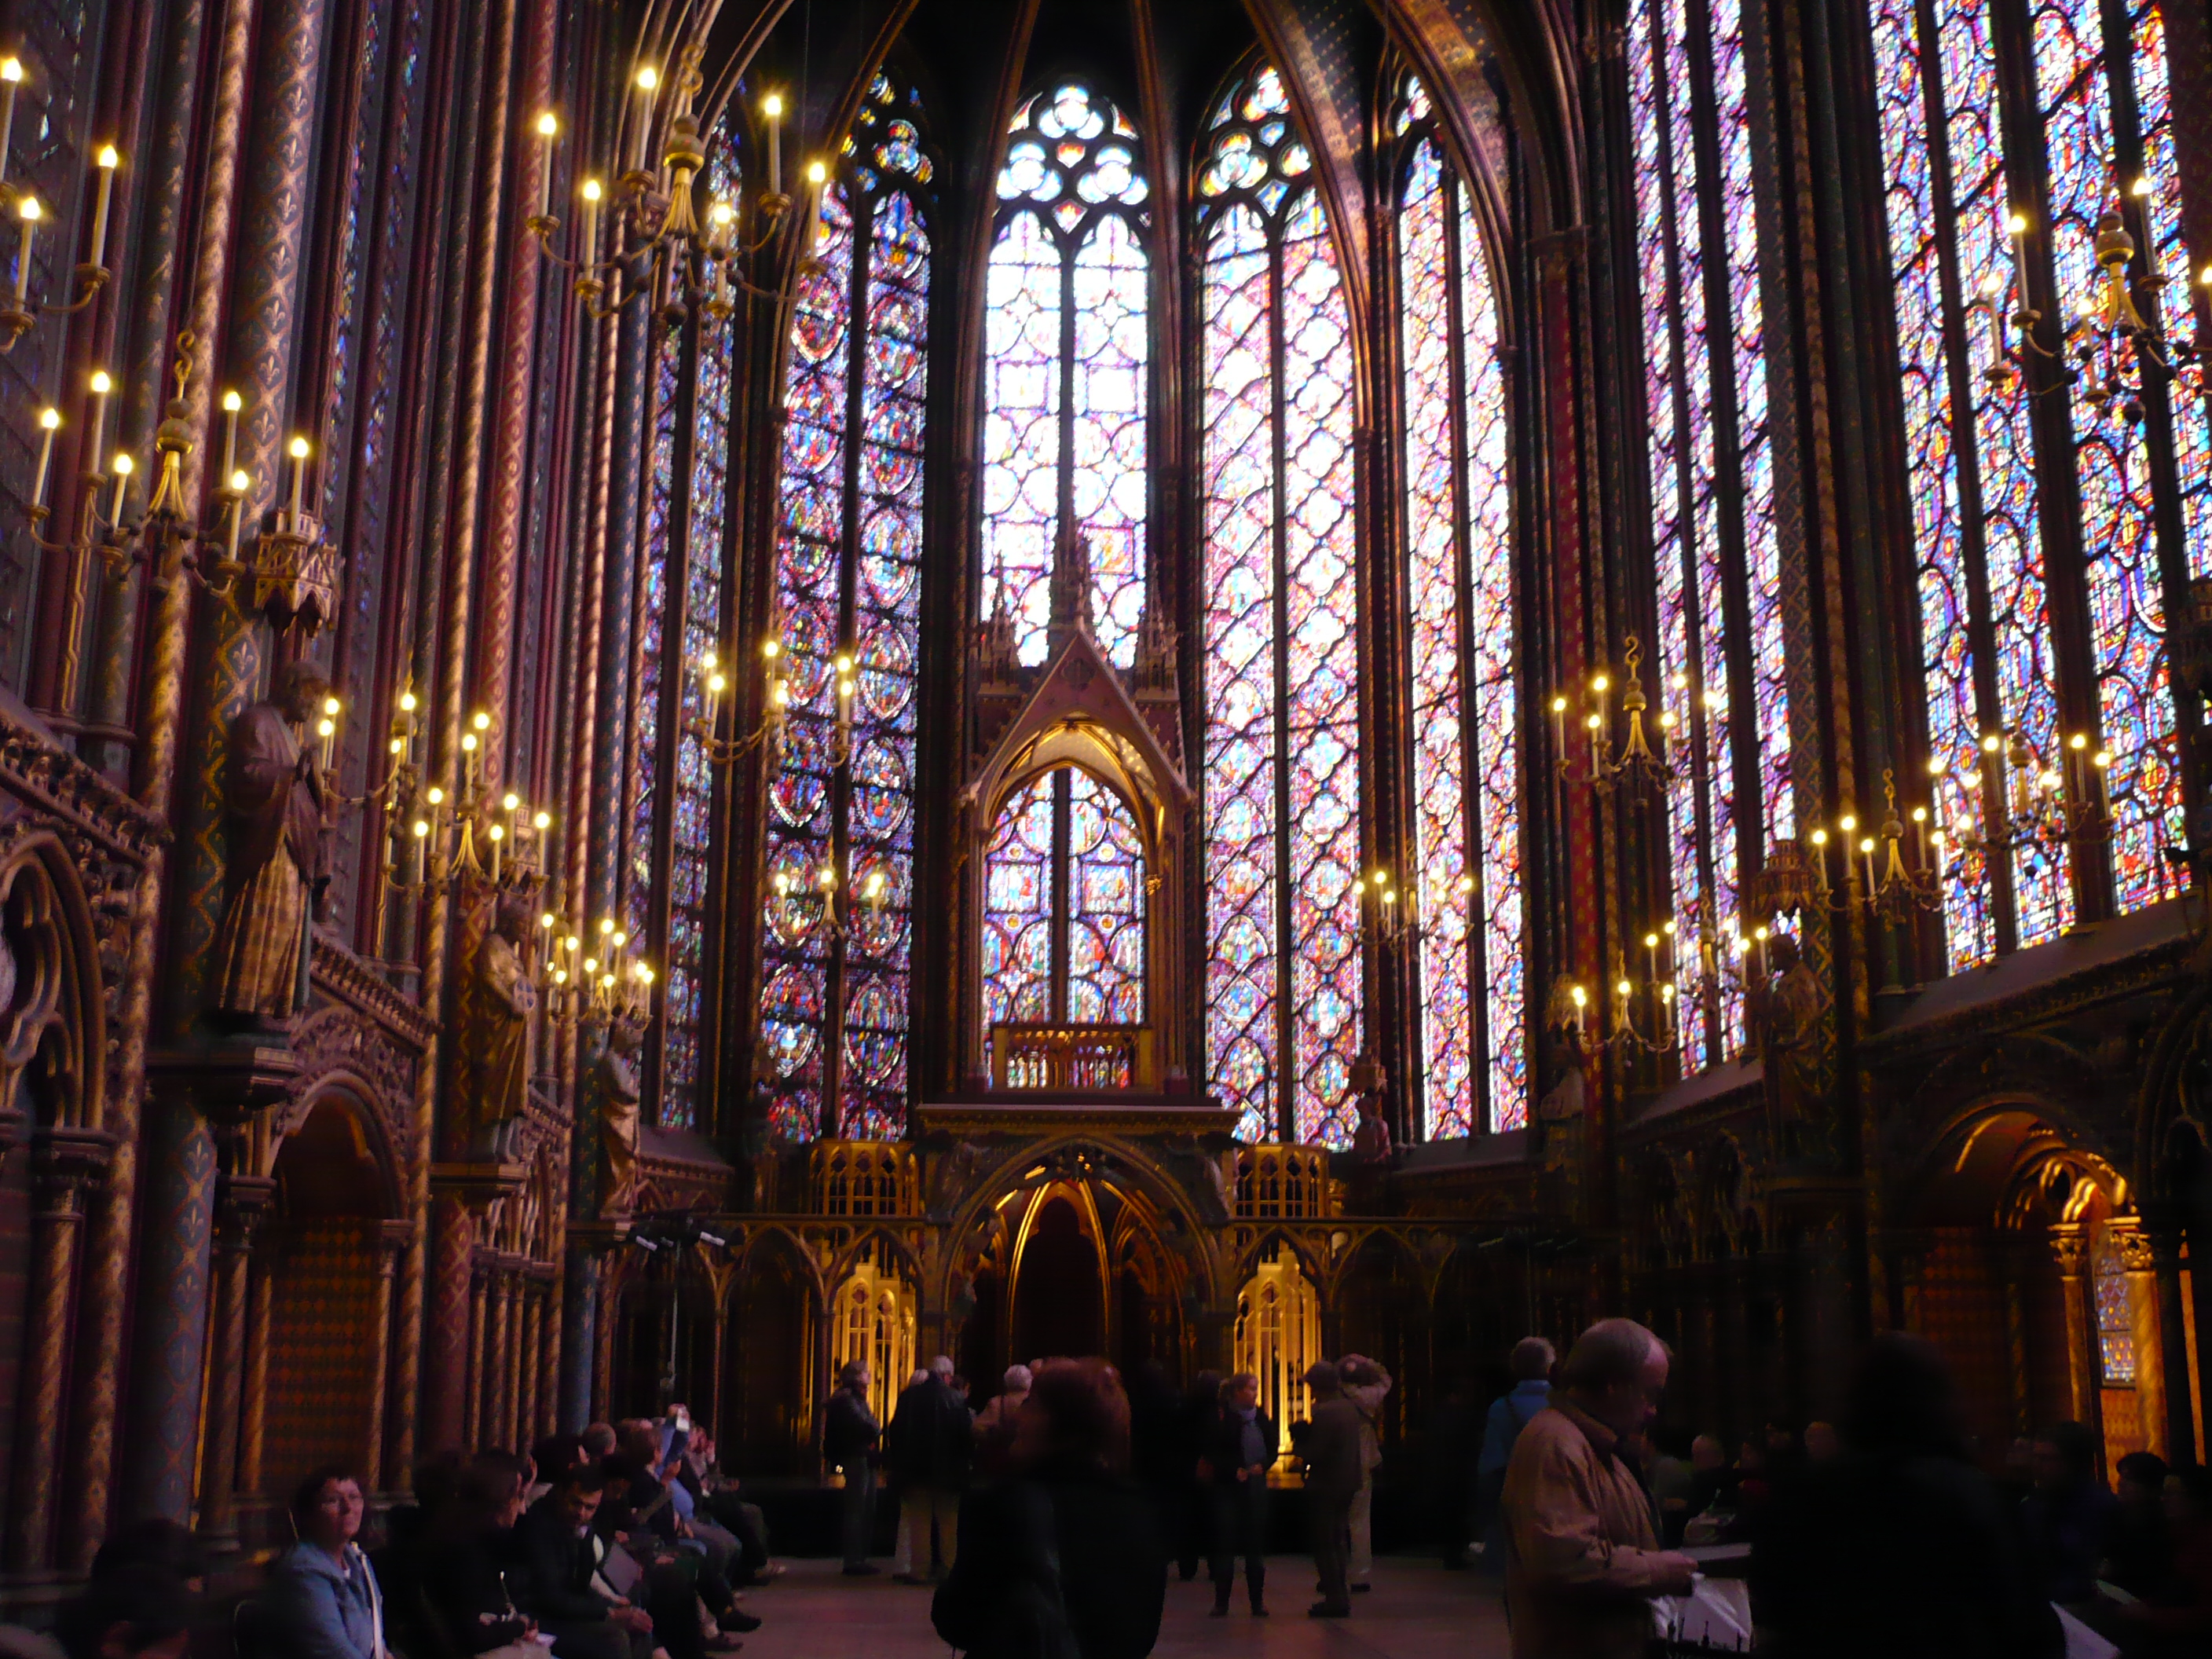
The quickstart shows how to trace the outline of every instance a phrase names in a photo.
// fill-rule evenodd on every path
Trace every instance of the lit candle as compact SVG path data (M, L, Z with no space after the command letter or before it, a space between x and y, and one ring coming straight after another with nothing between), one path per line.
M234 471L239 416L242 407L242 398L236 390L229 390L224 393L222 404L225 417L225 433L222 471L226 476Z
M1876 889L1873 854L1875 844L1873 837L1862 838L1859 848L1863 858L1867 896L1870 901L1875 894Z
M1759 978L1763 984L1769 977L1766 950L1766 945L1771 932L1766 927L1759 927L1753 932L1754 951Z
M1648 976L1656 987L1659 980L1657 949L1659 941L1659 935L1655 932L1647 933L1644 941L1647 951L1647 966Z
M2112 753L2108 750L2100 749L2091 757L2094 783L2094 792L2092 798L2094 805L2100 813L2106 810L2106 789L2109 769L2112 760Z
M289 452L293 462L289 512L292 525L295 529L302 513L305 467L310 451L309 441L303 436L295 435L290 441Z
M120 532L128 483L133 470L132 458L127 453L117 453L112 461L114 485L110 519L112 527Z
M659 82L657 70L653 65L640 67L635 78L635 86L639 94L632 170L642 172L646 169L654 100Z
M1947 837L1942 829L1939 827L1931 831L1929 838L1934 857L1933 872L1939 880L1948 874Z
M502 848L506 827L494 822L489 828L487 836L491 844L490 879L495 884L501 881Z
M2027 310L2028 294L2024 244L2029 222L2024 214L2015 211L2009 216L2007 224L2013 268L2014 279L2021 311Z
M21 234L15 291L17 309L21 310L27 306L35 232L44 210L35 197L26 196L20 204Z
M595 263L597 216L603 190L598 179L587 178L581 185L580 192L583 203L578 253L579 263L587 266Z
M802 256L811 253L818 228L819 214L818 210L809 211L806 216ZM827 171L823 161L817 160L807 164L806 177L809 184L816 188L817 198L820 187L826 183Z
M93 399L92 418L88 452L95 476L97 476L103 441L106 403L114 384L106 370L95 370L90 377L89 386Z
M542 221L549 216L550 191L555 160L555 143L559 131L557 118L550 111L541 113L535 126L540 140L540 167L535 216Z
M1595 780L1601 773L1600 739L1603 721L1601 714L1593 713L1586 718L1586 726L1589 734L1589 756L1591 776Z
M701 660L701 672L703 681L705 711L705 726L708 737L712 738L716 732L719 702L727 684L726 677L720 668L714 654L709 651Z
M337 727L337 719L343 708L339 698L333 696L325 697L317 733L321 739L320 766L326 771L332 768L335 737Z
M91 242L91 264L105 268L105 246L115 172L119 163L119 155L112 144L100 147L95 158L98 178Z
M1583 988L1577 984L1571 987L1571 999L1574 1009L1574 1020L1577 1032L1579 1036L1585 1032L1587 994Z
M1914 826L1915 854L1916 867L1924 873L1929 866L1926 837L1927 809L1923 806L1916 806L1911 812L1911 820Z
M54 445L54 434L61 422L60 411L50 406L41 411L39 421L42 434L32 500L34 508L44 506Z
M849 729L851 716L851 702L854 684L852 675L854 659L849 653L841 653L836 660L837 709L836 720L841 732Z
M4 182L9 151L12 146L12 130L18 90L23 77L23 68L19 58L12 55L0 60L0 182Z
M228 560L233 566L237 563L245 498L251 487L251 476L242 470L232 471L230 477L231 492L235 499L230 513L228 537Z
M780 94L769 93L763 100L763 109L768 123L768 149L770 196L781 195L780 125L784 106Z
M1554 742L1555 752L1563 764L1565 761L1565 715L1567 707L1567 699L1563 696L1554 696L1551 706L1554 732Z

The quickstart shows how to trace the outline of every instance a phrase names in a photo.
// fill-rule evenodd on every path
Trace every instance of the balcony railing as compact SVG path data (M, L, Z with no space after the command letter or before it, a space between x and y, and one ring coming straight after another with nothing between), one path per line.
M991 1071L993 1089L1036 1091L1103 1092L1157 1089L1152 1030L1148 1026L1098 1024L1018 1022L994 1024L991 1034Z

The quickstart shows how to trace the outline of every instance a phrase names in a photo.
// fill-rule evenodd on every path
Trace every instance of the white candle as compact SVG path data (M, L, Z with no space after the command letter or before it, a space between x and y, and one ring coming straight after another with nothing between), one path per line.
M36 227L42 216L42 206L35 198L26 196L19 209L21 228L15 290L18 310L27 307Z
M112 528L120 532L128 483L133 470L132 458L127 453L119 453L113 458L114 488L110 518Z
M105 268L105 246L115 172L121 158L113 145L101 146L94 160L98 173L94 222L91 241L91 264Z
M295 528L301 516L303 505L305 465L311 449L308 441L304 436L295 436L290 442L289 452L293 463L293 468L289 508L290 519Z
M12 145L12 129L19 87L24 75L20 58L10 56L0 60L0 182L4 182L9 150Z
M241 470L234 471L230 476L231 492L235 498L230 512L228 538L228 560L234 566L237 563L240 539L242 525L245 497L251 486L251 477Z
M558 122L554 114L550 111L541 113L537 124L537 131L540 139L540 167L535 216L542 220L549 216L550 191L555 159L555 143L558 131Z
M59 410L49 406L41 411L39 420L42 433L40 448L37 464L32 503L33 507L43 507L48 482L54 445L54 434L60 423Z
M95 370L90 377L89 385L93 400L88 453L95 475L100 471L100 460L104 434L104 420L106 398L112 389L112 381L106 370Z
M646 169L655 93L658 86L658 72L652 65L640 68L635 79L639 94L632 169L641 172Z
M784 104L780 94L770 92L763 100L763 111L768 122L768 151L769 174L769 192L772 197L781 195L780 126Z
M222 404L225 417L225 434L222 473L227 477L234 471L239 414L242 408L242 397L234 389L224 392Z
M598 210L603 190L597 179L586 179L581 186L582 217L577 257L579 263L587 267L596 262L596 237Z

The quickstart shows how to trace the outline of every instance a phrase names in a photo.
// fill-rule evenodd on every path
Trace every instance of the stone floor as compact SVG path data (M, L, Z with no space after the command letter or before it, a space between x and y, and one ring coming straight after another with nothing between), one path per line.
M1170 1582L1157 1659L1506 1659L1508 1638L1495 1579L1444 1571L1427 1559L1379 1560L1374 1593L1356 1597L1354 1618L1342 1622L1308 1620L1311 1567L1302 1558L1276 1557L1269 1564L1273 1616L1256 1622L1244 1614L1241 1592L1228 1620L1212 1620L1210 1586ZM787 1577L749 1595L746 1604L766 1621L745 1643L741 1659L944 1659L950 1653L929 1624L930 1591L881 1577L850 1580L838 1575L835 1561L792 1561Z

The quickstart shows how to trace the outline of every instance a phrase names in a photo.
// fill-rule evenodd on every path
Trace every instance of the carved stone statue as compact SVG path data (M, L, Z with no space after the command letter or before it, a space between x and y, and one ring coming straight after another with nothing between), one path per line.
M599 1062L600 1125L599 1206L602 1215L625 1213L634 1206L636 1190L641 1118L641 1081L635 1056L642 1042L643 1030L634 1022L618 1018L610 1025L607 1045Z
M1535 1103L1530 1127L1540 1137L1541 1167L1559 1186L1559 1202L1571 1212L1578 1215L1584 1154L1587 1097L1585 1063L1575 1026L1563 1022L1547 1027L1549 1067L1557 1078L1553 1086Z
M216 1024L239 1030L280 1030L304 1003L307 927L325 884L326 794L313 747L302 745L298 731L316 714L331 690L325 679L309 665L294 664L280 673L271 700L250 705L230 725L224 790L226 845L225 908L215 942L211 1016Z
M1386 1163L1392 1154L1392 1139L1389 1126L1382 1115L1380 1094L1364 1091L1357 1100L1358 1121L1352 1142L1352 1155L1362 1163Z
M466 1154L472 1158L500 1159L526 1109L532 1057L531 1024L538 997L525 956L529 908L527 896L509 890L495 902L494 927L479 945L468 990L464 1025L464 1049L471 1085L464 1107L468 1112Z
M1761 1046L1769 1091L1786 1144L1802 1139L1804 1127L1818 1115L1820 1097L1820 1038L1824 1002L1818 980L1803 960L1796 939L1778 934L1768 949L1771 979L1757 997L1753 1013Z

